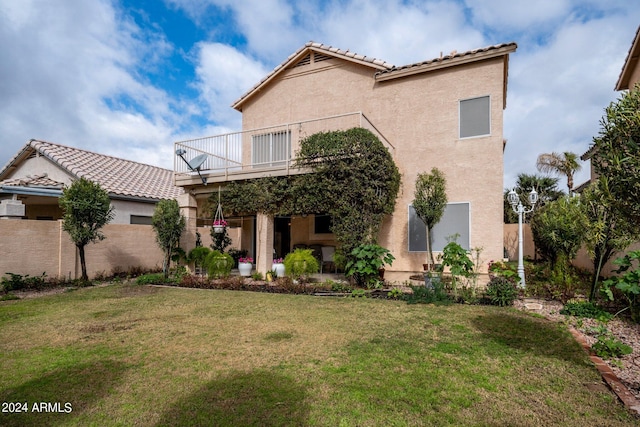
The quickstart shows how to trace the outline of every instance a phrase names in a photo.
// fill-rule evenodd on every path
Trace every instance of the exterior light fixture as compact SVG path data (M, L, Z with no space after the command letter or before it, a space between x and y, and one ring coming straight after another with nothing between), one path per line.
M507 199L513 209L518 215L518 266L517 270L520 278L520 287L525 288L526 286L523 259L523 234L522 219L524 214L532 212L538 200L538 194L533 187L528 196L528 201L530 205L528 209L523 206L518 195L513 188L507 195Z

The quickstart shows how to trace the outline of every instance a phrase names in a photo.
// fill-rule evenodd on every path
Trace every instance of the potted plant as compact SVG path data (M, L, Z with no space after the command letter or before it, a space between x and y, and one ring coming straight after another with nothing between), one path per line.
M435 270L435 264L432 247L433 239L432 232L433 228L440 220L444 212L447 203L446 186L446 180L444 175L438 168L432 168L431 173L420 173L417 177L413 203L413 207L418 217L424 222L426 229L427 263L423 266L427 272Z
M246 277L251 276L251 272L253 268L253 258L249 257L240 257L239 260L238 267L240 275Z
M380 281L381 277L384 273L384 265L391 265L395 258L388 249L376 244L361 244L352 251L350 257L345 266L345 276L353 278L359 284L369 288L374 286Z
M272 270L274 272L275 272L276 277L284 277L286 269L285 271L284 259L282 258L275 258L277 259L273 259Z
M284 260L286 274L295 278L300 278L306 280L310 275L319 271L319 262L313 255L313 251L310 249L296 249L294 252L287 254Z
M233 259L230 255L222 253L218 251L212 251L206 256L205 263L207 270L208 275L213 278L228 277L232 268L233 264Z

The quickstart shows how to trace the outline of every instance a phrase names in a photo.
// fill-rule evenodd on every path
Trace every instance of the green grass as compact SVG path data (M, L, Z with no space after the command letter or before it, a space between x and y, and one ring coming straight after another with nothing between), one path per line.
M635 422L612 393L600 386L600 376L564 327L511 309L463 305L411 305L396 301L345 298L341 299L242 292L113 285L35 299L0 302L1 402L26 402L30 409L35 402L71 403L71 413L42 413L0 414L0 425L121 426L227 425L410 426L419 425L490 426L616 426L631 425Z

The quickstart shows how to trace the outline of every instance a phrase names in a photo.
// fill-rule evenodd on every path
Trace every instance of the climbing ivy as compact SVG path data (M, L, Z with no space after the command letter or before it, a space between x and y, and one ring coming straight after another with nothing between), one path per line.
M343 254L350 254L352 250L362 243L375 243L384 217L393 212L400 183L400 174L389 152L376 136L366 129L354 128L344 131L321 132L303 139L294 163L296 167L308 169L313 173L283 177L271 177L229 183L222 195L223 207L232 214L251 214L257 212L275 215L290 215L314 213L326 213L333 217L332 231L335 235Z

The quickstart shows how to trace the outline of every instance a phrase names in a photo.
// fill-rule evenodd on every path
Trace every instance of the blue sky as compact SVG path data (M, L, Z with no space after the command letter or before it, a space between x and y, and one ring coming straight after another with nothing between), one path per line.
M508 142L505 154L505 187L512 185L518 173L535 173L535 159L539 153L558 151L585 152L596 133L605 107L620 96L614 87L640 21L640 6L636 0L467 0L403 1L329 0L325 1L255 0L0 0L0 122L0 165L4 165L30 138L41 139L169 168L173 168L173 142L240 129L241 116L229 105L306 42L312 40L401 65L434 58L454 50L459 52L506 42L518 42L518 51L511 56L504 134ZM587 166L575 177L578 183L588 178Z

